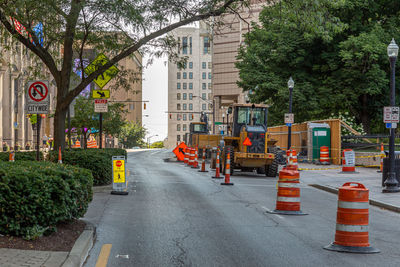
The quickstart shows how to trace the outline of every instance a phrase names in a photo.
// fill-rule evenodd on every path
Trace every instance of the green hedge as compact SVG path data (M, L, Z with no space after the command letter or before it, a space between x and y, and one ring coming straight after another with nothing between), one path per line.
M122 149L108 149L77 149L65 150L62 154L62 159L63 163L89 169L92 173L94 180L94 185L109 185L112 181L112 156L127 155L126 150ZM51 151L50 154L49 160L54 162L58 162L58 151Z
M57 164L46 162L42 162L20 161L21 162L0 162L0 233L9 235L22 236L27 239L34 239L47 232L54 231L57 223L62 222L81 217L87 212L88 204L92 199L92 191L93 179L92 174L88 170L62 164Z
M35 161L36 159L36 151L29 151L25 152L15 152L15 161ZM0 152L0 161L9 161L9 152ZM44 153L40 152L40 159L43 160L43 154Z

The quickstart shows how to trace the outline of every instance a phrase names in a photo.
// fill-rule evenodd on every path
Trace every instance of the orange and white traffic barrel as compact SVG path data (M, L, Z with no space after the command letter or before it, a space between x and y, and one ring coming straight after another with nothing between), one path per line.
M228 150L228 153L226 155L225 174L225 181L220 185L234 185L234 184L230 182L230 154Z
M327 146L321 146L320 149L320 161L319 159L320 164L325 165L330 165L329 151L329 147Z
M356 173L355 168L355 154L353 150L351 149L344 149L342 152L342 173Z
M300 210L300 176L299 171L289 167L283 169L279 172L278 189L277 193L276 210L267 212L275 214L294 215L308 215Z
M207 172L209 171L205 170L206 156L206 149L204 146L202 155L202 159L201 170L200 168L199 172Z
M194 157L193 148L189 148L189 161L188 166L193 166L194 162Z
M198 163L198 148L197 146L194 150L194 157L193 164L192 168L198 169L199 168Z
M324 248L330 250L342 252L363 253L377 253L379 250L370 246L368 229L369 223L369 191L363 184L354 182L349 182L344 184L339 188L338 199L338 204L336 226L335 241Z
M292 149L291 149L287 151L287 167L290 168L297 170L298 169L298 165L297 154L296 150Z
M9 162L15 162L15 152L13 151L12 150L9 154Z
M184 150L184 164L187 165L188 165L189 157L189 149L187 146Z
M216 157L216 167L215 176L212 176L212 178L218 179L222 179L222 177L220 175L220 153L218 149Z

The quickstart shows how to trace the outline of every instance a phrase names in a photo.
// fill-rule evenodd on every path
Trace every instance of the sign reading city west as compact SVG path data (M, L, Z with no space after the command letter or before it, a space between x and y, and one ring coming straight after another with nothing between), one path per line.
M27 85L26 100L26 105L25 107L28 114L49 114L49 106L50 102L48 81L29 81Z
M119 71L117 67L113 65L97 77L94 81L100 88L103 88L110 80L116 76ZM95 58L93 62L88 65L84 70L85 74L89 75L96 71L101 67L108 63L110 61L109 60L105 55L101 53Z
M110 91L108 90L92 90L92 98L97 99L106 99L110 98Z

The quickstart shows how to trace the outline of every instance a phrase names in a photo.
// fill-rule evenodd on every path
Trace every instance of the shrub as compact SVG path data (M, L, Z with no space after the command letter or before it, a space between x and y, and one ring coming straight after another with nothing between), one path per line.
M0 162L0 233L18 236L22 236L27 239L33 239L50 230L54 230L57 223L66 221L82 217L86 213L88 204L92 199L92 189L93 179L92 174L88 170L71 166L44 162L19 161L21 162Z
M15 161L35 161L36 159L36 151L29 151L25 152L15 152ZM9 152L0 152L0 161L9 161ZM40 152L40 159L43 160L43 154L44 153Z
M68 150L63 151L62 158L63 163L80 167L85 168L91 171L93 176L94 181L94 185L109 185L112 181L112 156L123 155L128 155L124 149L74 149ZM58 162L58 151L51 151L50 154L49 160L54 162Z

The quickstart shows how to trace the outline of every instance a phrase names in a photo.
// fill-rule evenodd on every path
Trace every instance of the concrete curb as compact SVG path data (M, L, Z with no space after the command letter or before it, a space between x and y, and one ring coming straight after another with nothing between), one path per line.
M93 246L96 234L96 229L94 225L85 221L86 225L85 229L76 241L67 258L61 267L81 267L84 263L89 254L89 252Z
M376 206L382 208L395 212L400 213L400 207L390 204L381 201L375 200L370 198L369 201L370 205ZM318 189L326 191L331 193L338 194L338 189L334 187L325 185L315 184L310 184L308 185Z

